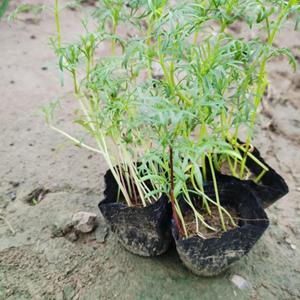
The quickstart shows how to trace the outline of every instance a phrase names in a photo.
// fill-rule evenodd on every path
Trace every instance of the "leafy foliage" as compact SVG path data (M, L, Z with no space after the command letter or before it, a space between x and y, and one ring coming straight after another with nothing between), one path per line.
M205 0L184 1L150 0L144 1L100 0L93 14L98 26L94 33L88 31L74 44L60 45L59 21L56 14L58 37L55 46L61 72L70 72L74 82L74 91L82 112L76 120L95 140L100 153L104 156L116 179L128 205L135 205L140 201L144 206L157 200L162 193L169 194L178 223L182 225L182 234L187 235L184 219L177 200L181 195L192 209L197 220L213 230L194 206L190 196L196 194L209 214L211 204L218 207L223 230L226 230L222 214L229 214L220 204L215 173L224 163L228 165L233 176L244 178L247 173L246 159L254 159L251 153L251 143L257 112L268 83L266 69L267 61L279 55L286 55L294 70L297 64L289 49L275 47L274 40L286 19L300 12L298 1L224 0L209 1ZM206 196L203 187L207 173L211 172L215 190L215 199ZM232 26L241 26L246 30L254 33L255 38L249 39L232 33ZM245 145L239 145L238 137L241 127L249 128ZM97 57L97 49L111 45L112 56ZM295 28L300 19L297 15ZM268 169L262 165L264 172Z

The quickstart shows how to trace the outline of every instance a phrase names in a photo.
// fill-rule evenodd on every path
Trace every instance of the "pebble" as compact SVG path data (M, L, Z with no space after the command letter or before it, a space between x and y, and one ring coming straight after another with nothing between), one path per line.
M84 212L82 211L73 215L72 220L73 224L74 222L74 227L76 231L83 233L88 233L92 231L96 228L97 224L97 219L96 221L97 216L96 214L88 212Z
M250 285L248 281L242 277L238 275L234 274L230 279L231 282L236 285L239 289L243 289L250 288Z
M289 238L285 238L286 243L289 245L292 250L296 250L296 245L294 244L292 244L292 242Z

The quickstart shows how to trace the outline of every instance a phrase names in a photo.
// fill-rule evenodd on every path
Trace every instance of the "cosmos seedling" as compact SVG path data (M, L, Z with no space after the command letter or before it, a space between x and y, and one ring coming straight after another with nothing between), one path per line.
M173 209L173 215L182 237L188 237L185 220L178 201L186 201L194 214L198 232L201 224L212 231L218 231L207 222L192 200L195 196L209 216L213 208L217 208L222 231L227 231L224 215L234 227L238 225L229 213L221 204L216 175L226 163L231 175L244 180L249 172L246 166L247 159L254 160L263 170L254 180L257 184L269 169L251 154L251 146L258 109L268 83L266 67L269 60L279 55L286 55L294 69L296 64L290 50L275 48L274 41L280 29L289 16L299 15L300 8L296 0L284 1L233 0L223 1L187 1L176 3L164 0L132 1L100 1L93 15L97 23L97 29L91 32L85 23L85 34L75 43L66 45L62 42L61 35L58 4L55 0L55 15L57 34L54 44L61 72L69 72L74 82L74 95L78 102L81 113L76 116L76 123L82 126L95 142L95 146L86 145L82 139L73 137L51 124L52 128L69 138L75 143L100 154L104 157L118 184L125 201L129 206L140 205L146 206L154 202L163 194L169 194ZM242 26L248 32L253 31L255 37L251 39L234 35L231 30L233 25ZM207 174L211 175L215 194L212 198L205 194L204 184L207 179ZM101 56L97 54L104 47L111 47L111 55ZM246 144L241 144L238 139L241 131L246 128ZM161 74L158 78L154 70L157 66Z

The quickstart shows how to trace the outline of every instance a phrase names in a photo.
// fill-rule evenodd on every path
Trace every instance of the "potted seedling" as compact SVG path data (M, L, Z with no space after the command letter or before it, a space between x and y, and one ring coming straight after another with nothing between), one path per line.
M197 274L207 276L217 275L249 251L268 226L268 219L263 209L288 192L288 187L284 181L261 157L257 149L251 145L257 112L268 83L266 71L267 62L273 57L282 54L287 55L294 68L295 62L289 50L275 48L273 42L284 21L291 14L299 11L298 1L282 1L272 2L246 1L237 6L236 1L216 2L195 2L170 8L156 22L151 47L163 72L163 78L155 84L155 89L147 90L143 96L144 102L144 113L139 115L155 131L153 138L157 157L163 157L162 170L155 176L160 176L168 182L165 193L169 193L173 214L172 230L179 255L188 268ZM261 39L246 40L232 36L227 28L237 22L244 21L250 30L259 28L261 34L266 35ZM247 125L246 142L242 143L238 138L243 126Z
M72 78L74 90L74 98L78 101L79 107L75 117L75 123L83 127L94 140L95 147L88 145L83 138L77 138L54 125L53 118L54 111L58 106L58 102L54 102L48 107L44 109L48 122L52 128L71 140L76 145L97 153L103 156L109 168L104 178L106 187L104 192L105 198L99 205L102 214L124 247L133 253L145 256L154 256L164 253L168 248L171 238L170 224L171 210L168 198L161 187L164 183L157 181L155 177L143 170L140 159L151 146L151 136L143 135L136 120L138 119L137 98L139 87L138 81L142 78L148 64L148 59L138 60L142 56L139 46L148 37L142 36L144 20L153 18L150 7L144 3L134 2L130 5L122 1L102 1L92 14L98 23L96 31L88 31L88 22L83 22L85 32L76 43L66 44L62 42L58 0L54 4L55 19L57 34L51 41L59 60L59 67L62 74L67 72ZM118 29L126 23L130 25L133 19L137 20L134 30L134 36L124 36L118 35ZM110 47L111 55L101 56L97 54L104 47ZM158 168L156 161L148 161L148 166L154 170Z
M286 55L293 66L294 60L288 49L276 49L273 42L280 28L289 15L299 12L297 1L245 1L237 5L237 1L191 1L176 3L164 0L142 1L101 1L94 14L99 23L95 32L90 32L84 23L86 32L77 43L66 45L61 44L58 2L55 11L58 38L51 40L58 56L61 71L69 71L74 83L74 95L78 102L81 112L75 120L93 137L96 146L87 145L83 140L72 136L51 124L52 128L69 138L76 144L101 154L107 162L109 169L105 176L105 198L99 205L100 210L123 245L131 252L146 256L158 255L166 251L170 242L170 223L178 252L184 263L197 274L208 276L216 275L248 252L268 226L268 219L263 208L289 191L284 181L260 156L259 152L251 145L257 112L268 83L266 71L267 62L274 56ZM230 26L240 21L250 30L258 30L262 38L247 39L230 35ZM99 50L110 46L112 55L98 56ZM239 140L239 134L246 128L245 144ZM53 104L46 112L48 117L52 115ZM160 72L158 77L155 68Z

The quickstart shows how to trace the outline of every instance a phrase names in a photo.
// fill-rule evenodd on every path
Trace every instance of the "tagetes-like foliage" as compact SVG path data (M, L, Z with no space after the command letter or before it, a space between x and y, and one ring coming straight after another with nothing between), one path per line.
M295 70L296 63L290 50L276 48L274 42L280 29L287 20L295 22L295 30L298 26L300 7L296 0L287 1L233 0L197 1L137 0L128 2L121 0L104 0L99 2L92 15L97 24L97 31L89 32L85 23L86 33L75 44L66 45L61 42L60 24L57 1L55 1L55 16L58 35L53 44L59 59L60 71L70 73L74 83L74 92L81 111L76 120L95 140L96 146L92 147L51 125L55 129L77 144L102 154L119 185L121 194L128 205L149 205L158 199L162 193L169 194L182 235L187 236L186 227L178 201L181 196L193 210L198 225L203 224L211 230L217 230L206 223L193 203L192 197L198 196L200 202L210 215L212 204L218 207L222 229L226 230L223 215L228 215L233 225L234 221L220 203L216 174L224 163L228 165L232 176L244 179L247 173L246 159L254 159L264 171L254 180L258 182L267 170L251 153L251 143L258 109L268 84L266 68L268 61L279 55L285 55ZM215 198L210 198L203 191L208 172L211 176L215 191ZM241 128L248 129L245 145L239 145L238 138ZM99 56L98 52L105 47L111 47L111 56ZM242 34L234 34L234 25L242 28ZM249 31L255 38L249 39ZM51 109L45 113L53 115Z

